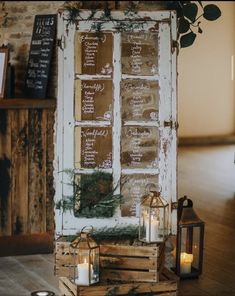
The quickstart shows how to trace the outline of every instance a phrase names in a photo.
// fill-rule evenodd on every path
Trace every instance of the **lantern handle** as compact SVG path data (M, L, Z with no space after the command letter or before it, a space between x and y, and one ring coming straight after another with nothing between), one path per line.
M92 225L88 226L85 226L81 229L80 234L83 233L87 233L89 236L91 232L92 233L94 229ZM78 244L80 241L81 236L80 238L80 236L76 238L70 245L72 248L76 248ZM87 228L91 228L92 229L88 232L83 231Z
M192 208L193 206L193 201L190 199L185 195L179 199L178 200L178 210L177 217L178 221L180 220L182 213L183 208ZM184 204L186 200L187 202L187 203L185 206Z
M94 231L94 227L92 225L88 226L84 226L81 230L80 233L82 233L87 232L83 230L87 229L85 228L90 229L92 230L88 231L88 233L92 233Z

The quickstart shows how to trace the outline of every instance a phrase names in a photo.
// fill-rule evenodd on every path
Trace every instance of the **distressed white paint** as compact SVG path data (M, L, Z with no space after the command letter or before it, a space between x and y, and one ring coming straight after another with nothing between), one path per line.
M121 131L121 118L120 113L121 115L120 93L121 71L121 37L119 32L114 34L113 56L114 74L113 72L114 90L113 113L113 169L114 167L113 173L113 177L114 189L116 186L116 194L120 194L120 186L116 185L120 185L121 173L120 153L121 149L120 147Z
M55 124L54 129L55 133L55 137L54 154L55 156L53 164L54 166L54 170L53 175L54 173L55 193L55 199L54 197L55 204L61 200L63 195L63 181L62 177L63 163L63 113L64 89L63 78L64 68L63 51L59 49L58 54L58 79L57 108L55 114ZM62 218L62 211L55 209L56 233L58 235L62 233L62 227L63 223ZM59 40L64 33L64 26L63 19L62 15L58 15L58 21L57 34Z
M171 68L171 100L172 108L171 110L172 122L176 124L172 130L171 141L170 160L171 174L171 178L170 182L171 186L171 198L172 202L177 202L177 125L178 121L177 114L177 75L177 49L172 47ZM176 28L177 19L176 12L171 11L171 41L177 41L177 26ZM176 235L177 231L177 210L172 210L171 219L171 232Z
M155 175L159 174L159 169L157 168L155 169L145 168L143 169L123 169L121 170L122 174L126 175L139 174Z
M143 126L148 127L157 127L161 126L159 124L159 122L155 121L124 121L123 124L123 126L139 126L143 127L141 126L145 127Z
M94 171L94 169L76 169L73 171L77 174L92 174ZM113 169L111 168L107 169L101 168L103 169L99 169L99 171L109 173L113 173Z
M161 127L164 123L164 121L172 121L172 101L171 66L171 28L169 23L160 23L159 28L159 33L160 37L159 44L159 74L160 78L159 83L160 89L159 112L159 120ZM169 204L171 204L172 196L172 191L171 180L172 176L171 161L172 163L170 149L171 151L171 131L170 126L160 130L160 143L159 164L159 168L160 172L159 175L160 183L162 190L162 195L164 199L168 201ZM171 215L169 215L169 225L171 225Z
M90 80L105 79L110 79L113 77L110 75L99 75L101 74L93 75L89 75L85 74L83 75L79 74L75 74L75 79L86 80Z
M107 126L111 126L111 122L109 121L75 121L75 126L88 127L86 126L91 127L98 127Z
M159 24L159 75L151 76L143 76L121 75L120 50L121 43L120 33L114 32L114 46L113 63L114 67L113 78L114 83L113 114L113 169L103 170L104 171L113 172L114 186L120 182L121 174L142 174L159 175L159 179L161 183L163 196L169 203L176 200L176 132L169 127L164 127L164 121L171 121L176 122L176 53L171 54L171 39L176 40L176 19L175 14L168 11L162 11L160 12L139 12L138 14L143 18L147 17L151 20L145 24L144 30L156 30L156 21L162 21ZM160 134L160 141L159 168L153 169L121 169L120 156L121 114L120 83L121 79L132 79L134 78L155 81L159 81L160 90L159 113L159 122L149 121L125 121L122 126L135 126L158 127ZM74 126L110 126L112 122L106 121L74 121L74 79L88 80L110 78L102 75L74 75L74 39L75 27L70 25L67 31L63 19L67 17L65 12L59 19L58 25L59 39L61 34L65 34L65 46L64 51L59 50L59 81L58 106L56 122L56 130L57 138L55 154L58 161L58 165L55 161L56 191L56 202L65 196L72 195L72 187L65 184L69 181L63 170L73 168L74 164ZM108 219L88 219L75 217L72 212L66 211L63 213L56 211L56 231L57 235L62 234L66 235L75 233L88 224L98 227L109 226L114 226L118 223L138 223L138 218L134 217L120 217L120 211L117 211L114 218ZM79 31L89 32L93 21L81 21L79 24ZM114 18L119 19L126 20L126 16L121 12L116 11L112 13ZM113 31L116 23L111 22L107 22L103 29ZM76 172L83 174L88 173L92 173L93 169L77 169ZM172 223L172 229L175 233L176 225L175 214L173 214ZM165 154L164 150L164 146L166 142L168 146ZM120 192L119 185L116 190L116 194ZM89 12L84 12L85 19ZM97 12L96 17L100 14Z
M150 81L154 81L159 79L159 75L145 76L137 75L139 76L134 75L122 74L122 78L125 79L145 79Z

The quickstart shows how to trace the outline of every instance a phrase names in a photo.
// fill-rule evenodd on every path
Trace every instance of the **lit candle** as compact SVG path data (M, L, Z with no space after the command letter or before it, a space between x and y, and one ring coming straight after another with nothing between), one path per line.
M180 258L180 272L183 274L187 274L191 273L191 267L193 260L193 254L188 254L184 252L182 252Z
M75 279L75 283L78 285L89 285L89 266L85 258L85 262L77 265L77 268L78 278ZM91 281L93 277L93 266L91 263L90 267L91 277Z
M151 225L149 225L149 220L146 221L146 241L156 241L158 237L158 231L159 225L159 221L154 219L155 218L151 217Z

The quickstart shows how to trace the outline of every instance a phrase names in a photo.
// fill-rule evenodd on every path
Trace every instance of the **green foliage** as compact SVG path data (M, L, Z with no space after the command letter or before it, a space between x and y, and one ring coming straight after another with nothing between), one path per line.
M131 225L133 224L125 225L117 225L113 227L106 227L95 229L94 228L91 234L91 236L98 242L107 241L128 240L133 240L138 239L139 232L139 228L138 225ZM67 236L66 239L67 241L71 242L78 236L74 236L70 235L72 236Z
M197 37L197 33L201 34L203 32L200 25L202 21L197 21L202 18L203 18L209 21L213 21L217 19L221 16L221 12L219 8L214 4L208 4L203 7L202 1L165 1L166 9L176 10L177 14L178 22L178 37L181 48L187 47L192 45ZM92 24L92 29L99 35L101 33L103 26L106 22L111 21L115 24L116 30L119 32L131 32L136 29L142 30L147 20L140 20L138 13L138 1L129 1L129 5L127 7L124 11L124 13L129 20L125 21L120 21L113 18L109 6L108 1L104 1L104 7L100 19ZM82 1L66 1L64 7L69 12L69 16L67 20L68 24L73 23L77 24L79 20L84 20L80 13L81 11ZM93 9L90 14L86 20L92 20L95 16L97 10ZM135 22L136 18L139 22Z
M180 47L183 48L190 46L193 44L197 36L197 33L201 34L204 32L201 28L201 21L198 20L203 18L209 21L214 21L221 16L221 12L219 8L214 4L209 4L203 7L202 1L167 1L167 9L172 9L176 10L177 14L178 22L178 38L180 43Z
M73 186L73 196L64 196L62 201L61 201L56 204L56 208L59 209L74 211L74 214L78 217L82 217L91 218L95 217L99 218L104 217L108 218L113 216L117 207L121 204L121 195L117 194L114 194L116 188L112 188L112 174L99 171L96 171L89 175L80 175L76 174L73 170L66 170L65 172L69 175L70 181L69 185Z

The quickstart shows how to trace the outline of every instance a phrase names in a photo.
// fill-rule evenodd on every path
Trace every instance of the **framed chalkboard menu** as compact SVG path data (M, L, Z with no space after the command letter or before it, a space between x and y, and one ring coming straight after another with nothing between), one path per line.
M25 96L32 98L38 98L45 99L47 94L47 90L52 58L53 49L55 42L56 31L57 15L36 15L35 17L32 37L30 49L29 54L28 65L26 73L25 84Z

